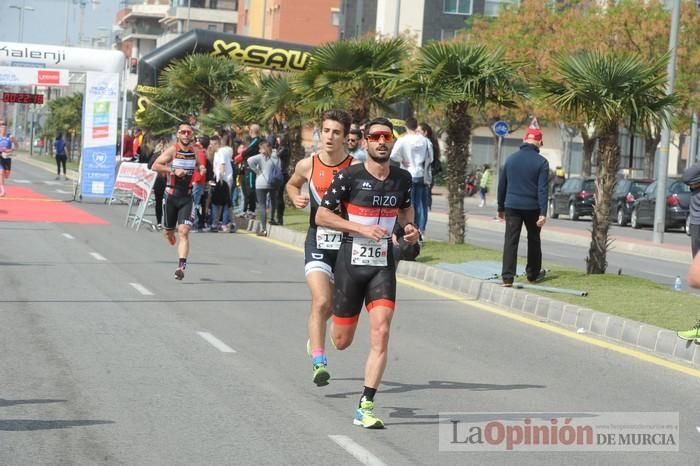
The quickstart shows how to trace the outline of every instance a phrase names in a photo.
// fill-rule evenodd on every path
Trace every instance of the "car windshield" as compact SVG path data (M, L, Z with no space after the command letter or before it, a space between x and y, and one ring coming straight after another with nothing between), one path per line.
M629 192L636 197L642 194L650 184L652 182L648 181L632 181L630 187Z
M596 188L594 180L585 180L582 187L582 191L591 192L595 192Z

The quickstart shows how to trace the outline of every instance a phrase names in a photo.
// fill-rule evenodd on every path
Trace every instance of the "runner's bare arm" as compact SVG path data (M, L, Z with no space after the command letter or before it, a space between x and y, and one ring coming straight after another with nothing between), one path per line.
M414 224L414 210L412 206L405 209L400 209L399 211L397 220L404 230L404 239L407 243L412 244L416 243L419 238L419 232L417 228Z
M162 152L158 158L154 162L152 166L152 170L163 173L170 173L170 167L169 165L172 161L174 157L176 148L172 146Z
M304 209L309 202L309 197L301 194L301 189L310 176L312 161L311 157L307 157L296 164L294 172L290 178L285 188L288 195L295 207Z
M364 225L344 219L326 207L319 206L315 219L317 225L323 226L338 231L360 235L377 241L383 238L388 237L389 233L386 229L380 225Z

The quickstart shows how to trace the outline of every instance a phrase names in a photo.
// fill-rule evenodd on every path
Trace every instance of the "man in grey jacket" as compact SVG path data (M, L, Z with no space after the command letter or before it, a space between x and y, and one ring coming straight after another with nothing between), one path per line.
M691 244L692 254L694 258L700 249L700 163L687 168L683 174L682 179L690 188L692 192L691 195L689 209L689 216Z

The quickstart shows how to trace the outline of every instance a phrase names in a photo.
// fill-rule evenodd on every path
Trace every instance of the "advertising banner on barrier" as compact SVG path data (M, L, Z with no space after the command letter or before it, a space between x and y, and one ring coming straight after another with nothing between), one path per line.
M0 66L0 85L9 86L69 86L69 71L60 69L29 68Z
M119 75L115 73L109 73L87 72L86 77L86 87L84 100L82 133L83 137L83 146L81 180L81 195L87 197L111 197L115 178L118 103L119 93Z
M135 197L142 201L146 201L148 198L153 187L158 174L156 172L149 169L143 164L138 164L142 166L140 174L132 189Z
M131 162L124 162L120 164L114 185L114 190L133 191L133 188L141 175L142 168L142 164Z

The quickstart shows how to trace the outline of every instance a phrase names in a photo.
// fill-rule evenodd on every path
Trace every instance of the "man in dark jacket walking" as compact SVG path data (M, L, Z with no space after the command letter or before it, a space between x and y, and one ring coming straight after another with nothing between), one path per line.
M530 283L535 283L543 278L540 231L546 220L548 197L548 184L549 168L548 161L538 153L542 144L542 132L538 129L529 128L526 133L520 149L509 157L500 175L497 197L498 207L498 218L506 222L502 270L503 286L511 287L516 274L518 245L523 222L526 228L528 239L528 257L526 269L527 278Z
M686 169L682 177L683 182L687 184L691 189L691 193L689 209L689 221L690 227L688 232L691 238L691 251L694 258L700 249L700 164L694 164Z

